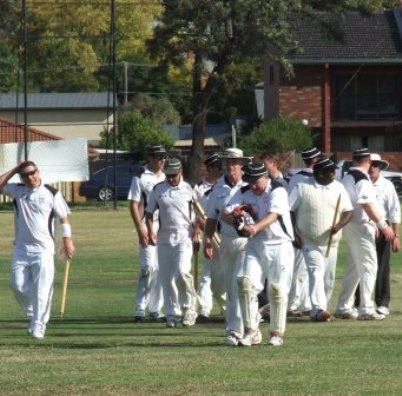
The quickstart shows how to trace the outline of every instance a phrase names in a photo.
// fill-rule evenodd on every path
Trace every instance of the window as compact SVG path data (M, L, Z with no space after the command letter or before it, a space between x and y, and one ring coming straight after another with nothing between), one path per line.
M333 120L387 120L398 119L400 114L400 88L399 77L396 72L360 72L356 74L351 72L339 72L334 74L332 91L333 95L332 100L333 105L332 116Z

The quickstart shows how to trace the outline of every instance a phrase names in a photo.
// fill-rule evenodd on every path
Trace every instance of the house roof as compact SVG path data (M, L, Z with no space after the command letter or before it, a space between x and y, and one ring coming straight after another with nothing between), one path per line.
M30 109L47 109L98 108L106 108L112 106L113 98L113 94L108 95L108 92L86 92L84 93L28 93L27 97L28 107ZM0 109L14 109L17 107L16 100L16 93L10 94L0 94ZM18 107L22 109L24 106L24 96L21 92L18 96Z
M4 118L0 118L0 142L1 144L5 143L24 142L24 126L16 124ZM56 136L36 129L28 126L28 142L34 141L55 140L60 140L60 138Z
M292 64L322 64L327 63L334 64L338 63L373 64L402 64L402 15L399 7L392 10L379 12L366 17L358 12L351 12L342 17L331 14L320 14L321 18L330 25L338 24L344 36L341 41L328 37L324 37L323 33L317 25L307 20L299 20L296 24L296 31L295 36L303 49L301 53L288 55L288 58Z

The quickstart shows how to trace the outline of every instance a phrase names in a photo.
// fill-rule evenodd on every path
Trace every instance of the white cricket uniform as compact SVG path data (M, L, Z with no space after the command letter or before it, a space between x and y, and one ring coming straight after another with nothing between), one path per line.
M300 311L302 312L311 310L311 303L309 294L308 273L303 253L301 249L295 249L295 253L294 270L292 280L292 284L289 292L288 301L288 311ZM298 184L307 180L313 177L313 170L310 168L305 168L296 174L289 180L288 192L289 196L293 190Z
M393 223L398 224L401 222L401 212L399 199L394 186L392 182L380 174L377 180L373 184L376 192L376 196L379 207L380 212L383 218L391 224Z
M140 268L136 293L136 314L144 313L148 306L150 313L155 313L160 312L163 306L163 296L161 283L159 274L159 270L156 246L148 245L145 249L141 244L139 248L140 256ZM146 228L145 221L145 208L149 199L150 194L155 185L165 180L165 175L163 172L158 175L153 172L146 166L144 171L141 175L133 177L127 200L139 202L139 209L142 220L142 226ZM156 211L154 218L154 229L157 233L158 225L158 215Z
M219 261L219 251L214 248L214 256L211 260L204 257L203 262L203 269L199 280L198 295L198 301L200 305L200 313L208 317L213 307L213 296L215 297L223 313L225 311L226 299L224 283L224 274ZM202 182L194 186L194 198L202 207L205 212L207 204L213 185L204 180Z
M302 240L302 249L309 276L309 290L312 307L309 317L314 318L322 310L327 310L334 286L335 281L338 243L342 235L342 230L332 236L332 241L328 258L325 257L332 224L338 199L340 197L337 221L342 213L353 210L349 196L341 183L335 180L327 185L320 184L312 177L298 184L292 191L289 198L289 203L292 211L296 212L296 225Z
M182 315L182 311L195 310L196 297L191 273L192 245L192 235L195 216L192 207L192 187L182 179L177 186L171 186L167 181L157 184L150 194L146 212L152 214L159 209L159 230L157 235L158 239L158 256L160 273L165 304L165 311L167 318L176 318Z
M220 264L224 273L224 280L226 295L226 331L234 333L237 337L242 338L244 329L239 307L238 298L237 277L240 272L245 252L246 238L239 237L234 227L221 220L221 216L225 210L232 197L239 189L247 184L243 180L233 186L228 182L226 177L222 176L213 187L208 201L206 213L207 217L219 221L221 240L219 251Z
M244 263L238 277L238 283L242 277L250 279L253 291L250 301L251 322L249 327L254 330L258 328L259 319L257 294L263 289L266 277L268 281L267 287L270 304L270 331L278 333L282 336L285 330L288 293L291 286L294 257L294 250L292 244L293 234L288 201L288 195L284 187L280 183L269 180L265 190L261 195L254 194L247 186L238 192L231 201L231 205L248 205L252 208L255 222L260 221L270 213L278 214L278 220L251 238L247 239L246 252Z
M54 272L54 255L55 251L54 234L54 224L55 218L60 219L68 216L70 211L61 193L49 186L43 185L33 189L21 184L7 183L3 189L3 193L12 198L15 206L15 247L12 261L11 286L17 301L22 306L31 322L30 331L46 332L46 325L49 320L53 290Z
M344 235L347 242L347 264L343 280L342 289L338 300L337 311L341 313L349 311L354 307L354 297L357 286L360 284L360 298L359 315L372 314L375 309L374 302L372 296L375 284L377 269L377 261L375 245L375 241L376 225L369 218L363 209L361 205L365 203L372 203L378 207L375 190L366 172L359 168L352 167L342 181L353 205L353 216L351 221L344 228Z

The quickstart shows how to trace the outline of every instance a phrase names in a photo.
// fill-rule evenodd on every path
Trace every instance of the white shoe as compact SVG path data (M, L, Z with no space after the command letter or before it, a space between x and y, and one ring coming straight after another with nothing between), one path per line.
M186 327L192 326L196 323L197 313L194 311L190 309L188 310L186 310L186 311L183 318L182 324Z
M239 345L248 346L260 344L262 340L262 336L260 330L257 329L257 330L252 331L244 335L243 338L238 341Z
M32 330L30 334L33 338L38 339L44 339L45 335L44 331L40 330Z
M357 309L353 308L351 309L342 311L340 310L336 310L333 316L339 319L352 320L356 320L358 317L358 313Z
M268 344L272 346L282 346L283 344L283 337L278 334L279 333L273 332L270 334L270 338Z
M225 343L226 345L231 346L238 346L239 342L239 338L234 332L228 331L226 336Z
M199 312L199 316L205 318L209 318L210 316L210 311L209 311L205 309L201 309L200 314Z
M363 313L365 314L360 314L357 319L360 320L382 320L386 318L386 316L378 313L375 311L371 311L373 312Z
M388 307L384 306L380 306L378 307L377 307L376 311L377 313L385 316L389 316L390 312Z

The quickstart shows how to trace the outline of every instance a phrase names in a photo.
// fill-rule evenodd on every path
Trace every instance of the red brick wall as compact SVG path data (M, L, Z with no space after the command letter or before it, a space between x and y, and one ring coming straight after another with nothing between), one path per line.
M310 127L321 127L323 118L323 94L324 72L323 67L307 66L305 67L295 67L295 76L289 80L284 75L281 79L279 93L279 104L280 114L286 116L302 120L303 119L308 119Z

